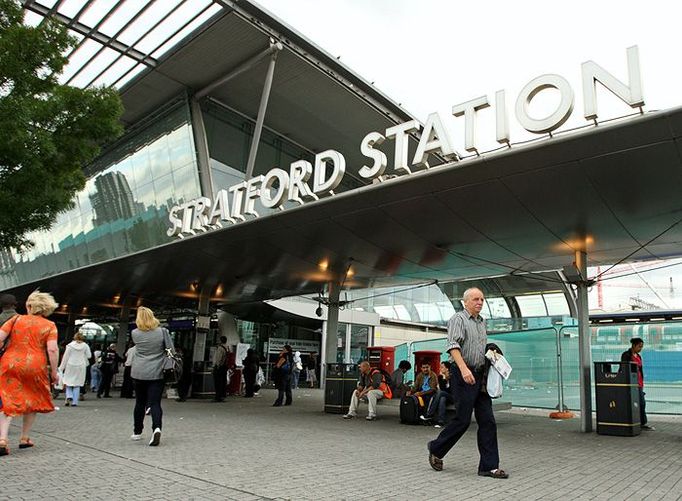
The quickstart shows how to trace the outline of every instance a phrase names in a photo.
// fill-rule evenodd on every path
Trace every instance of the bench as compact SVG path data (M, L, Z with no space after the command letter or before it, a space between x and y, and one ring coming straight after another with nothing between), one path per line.
M512 404L509 400L492 399L493 411L498 411L509 410L512 408ZM399 407L400 405L400 398L387 399L383 398L377 401L377 405L387 405ZM446 410L450 411L454 411L455 407L453 403L448 403L446 409Z

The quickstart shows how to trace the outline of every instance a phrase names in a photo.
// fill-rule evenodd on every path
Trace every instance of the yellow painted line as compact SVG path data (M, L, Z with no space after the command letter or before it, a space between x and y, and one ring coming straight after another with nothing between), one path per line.
M640 426L640 423L629 424L621 423L615 423L601 422L597 422L598 425L610 426L629 427Z

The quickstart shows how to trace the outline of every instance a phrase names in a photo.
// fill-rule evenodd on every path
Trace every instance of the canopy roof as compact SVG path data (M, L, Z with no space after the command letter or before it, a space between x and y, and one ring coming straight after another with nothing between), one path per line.
M309 204L175 242L154 249L41 280L42 288L56 292L62 300L82 304L128 293L143 297L179 296L196 297L193 286L220 287L220 300L236 303L317 291L330 279L342 281L348 288L467 279L559 269L573 261L575 249L586 248L590 265L637 260L659 259L682 255L682 204L678 201L682 177L680 138L682 134L682 109L678 108L568 135L364 187ZM28 284L13 291L19 295L29 292L37 284Z

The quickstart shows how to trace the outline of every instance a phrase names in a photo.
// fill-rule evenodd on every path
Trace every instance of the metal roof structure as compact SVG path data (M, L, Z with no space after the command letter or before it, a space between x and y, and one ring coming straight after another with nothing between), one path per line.
M318 291L323 284L352 267L353 277L345 279L344 286L361 287L457 280L556 270L573 261L575 250L586 247L590 264L610 264L622 260L659 259L682 255L682 209L678 192L682 182L682 108L599 126L367 186L289 210L41 280L40 285L70 304L108 303L114 295L198 297L187 286L193 283L220 285L222 302L244 302ZM414 118L334 58L250 1L180 1L26 0L26 11L60 20L82 39L79 48L70 57L64 81L85 86L99 83L119 86L125 107L124 121L131 126L180 92L216 100L251 118L257 115L261 82L266 69L260 56L276 41L281 44L265 126L316 151L332 148L345 153L349 167L363 165L357 146L368 131L379 130ZM15 288L20 296L37 286L35 282ZM330 263L329 269L319 269L322 261Z

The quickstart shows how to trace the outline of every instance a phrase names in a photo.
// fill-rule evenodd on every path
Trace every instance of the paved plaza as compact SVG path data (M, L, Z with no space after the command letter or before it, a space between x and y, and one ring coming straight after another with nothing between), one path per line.
M477 477L476 424L446 458L443 472L435 472L428 466L426 444L439 431L431 427L399 425L397 406L382 404L378 421L342 420L340 416L322 412L324 396L320 390L295 390L294 406L273 408L274 390L265 390L255 399L232 397L223 403L164 400L164 429L161 447L147 447L147 441L130 442L133 401L116 398L97 400L90 393L78 408L64 408L50 415L40 416L32 435L37 447L21 451L16 448L20 429L11 427L11 455L0 459L0 499L141 499L198 499L217 500L298 499L321 500L362 499L370 500L495 499L644 499L667 500L682 499L682 419L652 416L656 430L636 437L616 437L579 433L579 420L552 421L542 412L519 409L497 412L502 467L512 475L509 480Z

